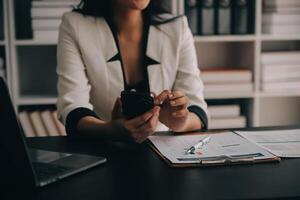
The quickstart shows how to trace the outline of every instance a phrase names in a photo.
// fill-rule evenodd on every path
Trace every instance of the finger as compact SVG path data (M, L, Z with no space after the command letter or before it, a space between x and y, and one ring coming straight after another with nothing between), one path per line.
M186 106L188 105L188 98L185 96L182 97L180 97L176 99L174 99L170 101L170 105L174 107L175 106L183 106L181 105Z
M135 128L140 126L147 122L157 111L157 110L161 109L157 106L154 107L154 108L149 111L148 111L140 116L134 118L127 121L127 126L130 127Z
M141 143L147 139L148 135L144 133L138 132L133 132L132 136L135 142L140 143Z
M137 133L134 135L132 135L133 138L136 143L141 143L142 139L141 135Z
M151 118L145 123L139 127L137 127L131 131L139 133L145 133L143 132L149 131L149 126L152 125L155 127L156 127L158 120L159 122L160 107L158 107L158 108Z
M168 96L170 100L176 99L182 97L186 96L185 95L185 93L181 91L174 91L170 94L168 95L170 96Z
M145 123L150 119L153 114L153 113L152 109L151 111L149 111L140 116L136 117L132 119L128 120L126 125L131 129L133 129L140 126Z
M141 138L137 140L135 141L140 144L144 142L147 138L148 137L144 138Z
M154 98L158 97L157 96L155 92L150 92L151 96Z
M114 119L122 117L122 103L120 97L118 97L115 102L113 107L112 114L112 119Z
M169 94L171 94L171 91L169 90L164 90L163 92L158 95L155 99L155 104L158 105L162 104L166 99L168 99Z
M178 118L184 117L188 116L189 111L187 109L183 109L172 113L172 116Z
M119 112L117 111L121 110L121 103L122 105L120 97L117 97L114 104L113 108L113 112Z
M152 116L148 122L143 125L139 127L134 130L136 132L138 132L144 135L148 136L154 133L156 129L159 118L159 115L156 114Z

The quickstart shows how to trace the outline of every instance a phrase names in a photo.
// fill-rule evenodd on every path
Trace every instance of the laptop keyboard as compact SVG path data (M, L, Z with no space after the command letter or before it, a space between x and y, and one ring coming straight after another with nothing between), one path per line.
M34 168L39 180L46 180L53 177L58 176L58 175L71 170L73 168L62 166L45 163L33 162L32 164Z

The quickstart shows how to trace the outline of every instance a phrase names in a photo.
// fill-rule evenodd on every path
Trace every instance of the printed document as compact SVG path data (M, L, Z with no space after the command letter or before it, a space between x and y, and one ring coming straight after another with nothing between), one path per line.
M245 138L262 146L274 154L280 157L300 157L300 129L293 129L291 130L281 130L253 131L234 131L238 134Z
M154 135L149 137L149 139L159 152L170 161L173 163L199 163L200 161L211 160L216 160L219 158L229 157L232 158L241 158L265 159L274 158L275 156L270 153L263 148L232 132L221 132L223 133L204 134L194 135L196 134L188 135ZM208 136L211 136L210 141L201 148L196 150L194 154L187 154L186 152L190 147L198 142Z

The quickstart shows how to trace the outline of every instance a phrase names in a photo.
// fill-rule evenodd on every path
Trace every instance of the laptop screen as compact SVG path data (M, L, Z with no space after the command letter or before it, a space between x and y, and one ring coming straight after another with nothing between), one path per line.
M8 175L13 179L15 178L16 180L12 180L13 182L17 181L20 185L35 185L35 177L28 154L24 136L23 131L19 124L8 90L7 86L4 80L0 76L0 143L2 151L1 153L3 158L6 158L5 162L3 162L5 168L10 169Z

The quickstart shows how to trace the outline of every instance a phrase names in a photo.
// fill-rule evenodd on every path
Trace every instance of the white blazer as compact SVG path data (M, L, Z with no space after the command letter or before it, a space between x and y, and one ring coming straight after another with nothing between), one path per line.
M105 120L110 120L114 102L124 88L124 84L121 65L119 60L113 61L108 61L118 53L118 50L111 30L104 18L98 18L87 16L74 12L68 12L63 15L62 22L60 26L60 30L57 53L58 63L57 69L58 79L58 97L57 106L59 119L65 124L68 114L73 110L81 107L89 109L95 112L100 119ZM164 89L183 91L188 96L190 105L195 105L199 107L207 114L207 106L203 96L203 84L200 78L195 49L192 35L188 25L186 17L181 17L173 21L156 26L150 25L149 29L146 56L158 62L147 67L150 89L153 93L160 94ZM159 124L157 130L167 130L166 126Z

